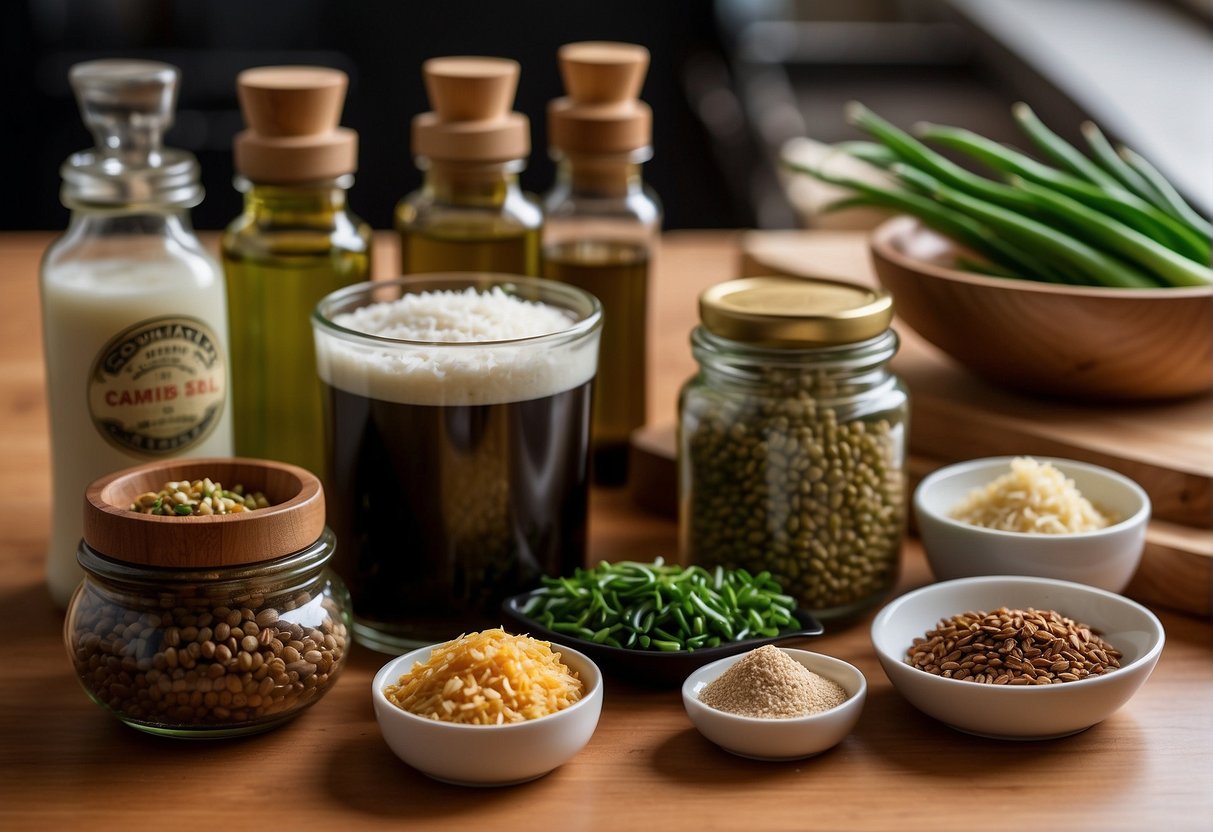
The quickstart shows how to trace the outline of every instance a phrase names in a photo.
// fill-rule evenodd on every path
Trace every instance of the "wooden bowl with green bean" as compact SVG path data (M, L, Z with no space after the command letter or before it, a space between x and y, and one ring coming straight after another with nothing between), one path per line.
M666 687L679 686L690 672L710 662L776 642L820 635L824 628L812 615L795 607L795 602L768 573L752 574L743 569L732 570L668 565L661 559L646 563L627 561L612 564L603 562L591 569L579 569L571 576L544 579L541 588L506 599L502 610L514 624L513 630L538 638L572 644L596 661L605 672L645 686Z
M1213 390L1213 286L1138 289L1065 285L987 275L955 268L953 264L966 254L956 244L907 215L888 220L873 232L870 249L879 279L893 296L897 315L924 338L985 380L1021 391L1078 400L1103 401L1148 401L1203 394Z
M870 245L876 269L904 321L959 362L992 381L1026 391L1076 399L1142 401L1194 395L1213 391L1213 222L1193 208L1157 168L1129 147L1115 146L1092 121L1081 125L1085 146L1071 145L1044 123L1025 102L1014 104L1011 112L1033 153L1026 153L963 128L922 122L905 131L855 101L846 106L847 119L870 139L838 143L834 152L865 175L838 170L827 154L816 164L785 158L787 167L842 189L843 197L829 209L874 206L913 216L893 218L874 231ZM965 158L963 166L940 150Z

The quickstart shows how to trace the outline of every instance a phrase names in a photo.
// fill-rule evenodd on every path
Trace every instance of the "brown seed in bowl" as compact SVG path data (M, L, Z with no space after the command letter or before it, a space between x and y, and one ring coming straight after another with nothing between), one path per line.
M916 638L906 653L906 663L934 675L986 684L1049 684L1075 681L1119 669L1122 654L1090 628L1052 610L1042 611L1031 608L1024 610L1002 607L989 613L968 611L941 621L922 638Z

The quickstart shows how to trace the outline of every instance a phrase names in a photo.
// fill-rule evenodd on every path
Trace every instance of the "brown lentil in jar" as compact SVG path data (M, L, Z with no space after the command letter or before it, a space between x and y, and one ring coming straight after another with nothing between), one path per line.
M87 575L71 605L65 628L68 650L80 681L91 698L131 726L153 733L183 737L242 735L270 728L314 703L336 682L349 651L348 596L341 582L325 566L335 542L328 529L312 548L270 562L209 569L171 570L121 563L105 558L82 543L80 561Z

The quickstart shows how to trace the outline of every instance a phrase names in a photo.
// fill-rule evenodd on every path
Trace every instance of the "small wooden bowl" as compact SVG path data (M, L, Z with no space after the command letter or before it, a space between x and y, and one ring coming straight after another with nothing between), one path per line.
M1194 395L1213 391L1213 287L1154 289L1123 289L1069 286L986 276L949 267L961 249L912 218L903 216L890 219L872 232L871 251L880 282L893 294L897 315L917 332L960 363L990 381L1019 390L1071 399L1103 401L1149 401Z
M85 492L84 539L93 550L112 559L149 566L183 568L235 566L271 560L308 548L323 534L325 519L324 495L319 478L301 467L278 462L238 458L198 458L159 461L109 474L93 482ZM246 492L262 491L270 503L269 507L234 514L184 517L143 514L129 509L135 498L148 491L159 491L167 481L198 480L206 476L228 488L243 484Z

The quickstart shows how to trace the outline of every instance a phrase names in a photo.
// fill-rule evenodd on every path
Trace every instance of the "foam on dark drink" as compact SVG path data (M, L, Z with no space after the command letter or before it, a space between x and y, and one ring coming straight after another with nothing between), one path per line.
M498 609L502 598L535 585L542 574L563 574L583 564L586 538L587 456L591 387L597 358L597 329L561 307L524 300L505 291L468 289L406 294L398 300L364 306L331 318L336 328L372 338L317 336L317 362L325 389L329 434L329 522L340 541L334 564L353 594L356 631L372 646L387 648L439 641L499 623Z

